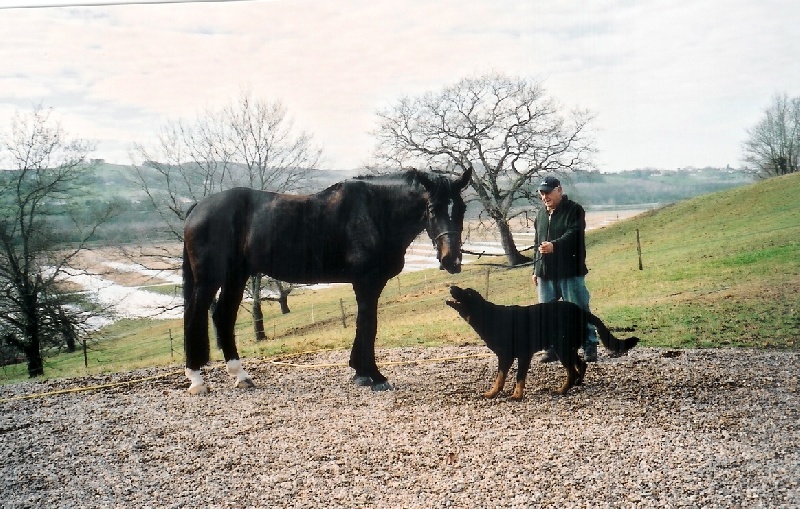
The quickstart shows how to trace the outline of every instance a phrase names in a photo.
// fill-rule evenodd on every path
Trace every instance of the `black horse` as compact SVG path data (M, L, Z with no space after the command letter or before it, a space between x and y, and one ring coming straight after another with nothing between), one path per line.
M336 184L314 195L291 195L236 188L208 196L191 210L185 222L183 260L186 375L190 381L189 392L195 394L207 392L200 368L209 361L208 315L214 297L220 291L212 317L229 374L235 378L237 387L253 387L253 381L242 368L235 342L234 326L248 276L260 273L291 283L349 282L353 285L358 307L356 332L349 363L354 370L356 385L371 385L373 390L391 390L392 386L376 366L374 345L377 329L377 307L379 296L388 281L401 272L407 247L425 229L434 244L441 267L454 274L461 271L461 236L465 206L461 193L472 177L469 168L460 178L452 178L436 173L411 170L388 176L359 177Z

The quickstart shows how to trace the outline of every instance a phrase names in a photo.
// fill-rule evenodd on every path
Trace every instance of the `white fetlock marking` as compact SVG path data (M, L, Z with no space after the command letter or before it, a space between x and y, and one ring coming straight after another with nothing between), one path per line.
M206 392L204 388L204 381L203 376L201 370L192 370L186 367L185 372L186 377L190 380L190 386L188 391L193 394L197 394Z
M243 368L239 359L234 359L226 362L226 369L229 375L237 380L235 386L240 386L241 381L246 385L252 385L252 381L249 375Z

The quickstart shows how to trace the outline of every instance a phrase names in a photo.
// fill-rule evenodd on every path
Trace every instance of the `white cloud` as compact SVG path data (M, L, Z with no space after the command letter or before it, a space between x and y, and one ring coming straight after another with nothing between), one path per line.
M390 0L339 2L285 0L265 2L231 2L0 10L0 62L0 115L41 102L55 108L79 127L81 136L97 139L117 156L97 154L111 160L126 156L125 145L151 137L161 122L230 101L243 86L261 97L283 100L299 126L311 132L325 146L328 162L335 168L351 168L369 157L376 110L402 96L437 90L465 76L492 70L544 79L547 90L566 106L586 107L598 113L600 160L602 169L628 169L646 165L665 167L737 164L742 135L776 91L800 96L800 69L794 64L800 4L778 0L751 2L747 0L624 0L541 2L455 0L394 2Z

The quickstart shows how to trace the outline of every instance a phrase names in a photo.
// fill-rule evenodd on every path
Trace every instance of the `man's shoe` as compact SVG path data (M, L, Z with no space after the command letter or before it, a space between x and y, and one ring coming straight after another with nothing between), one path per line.
M592 342L587 342L584 346L584 362L597 362L598 358L597 351L597 344Z
M544 353L539 357L538 362L543 363L557 362L558 358L552 348L544 351Z

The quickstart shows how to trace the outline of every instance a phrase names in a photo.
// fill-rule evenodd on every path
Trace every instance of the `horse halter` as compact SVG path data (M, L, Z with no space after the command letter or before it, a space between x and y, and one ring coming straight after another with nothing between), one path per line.
M460 233L460 232L453 230L447 230L435 236L432 240L433 245L435 246L437 241L442 237L446 236L451 234Z

